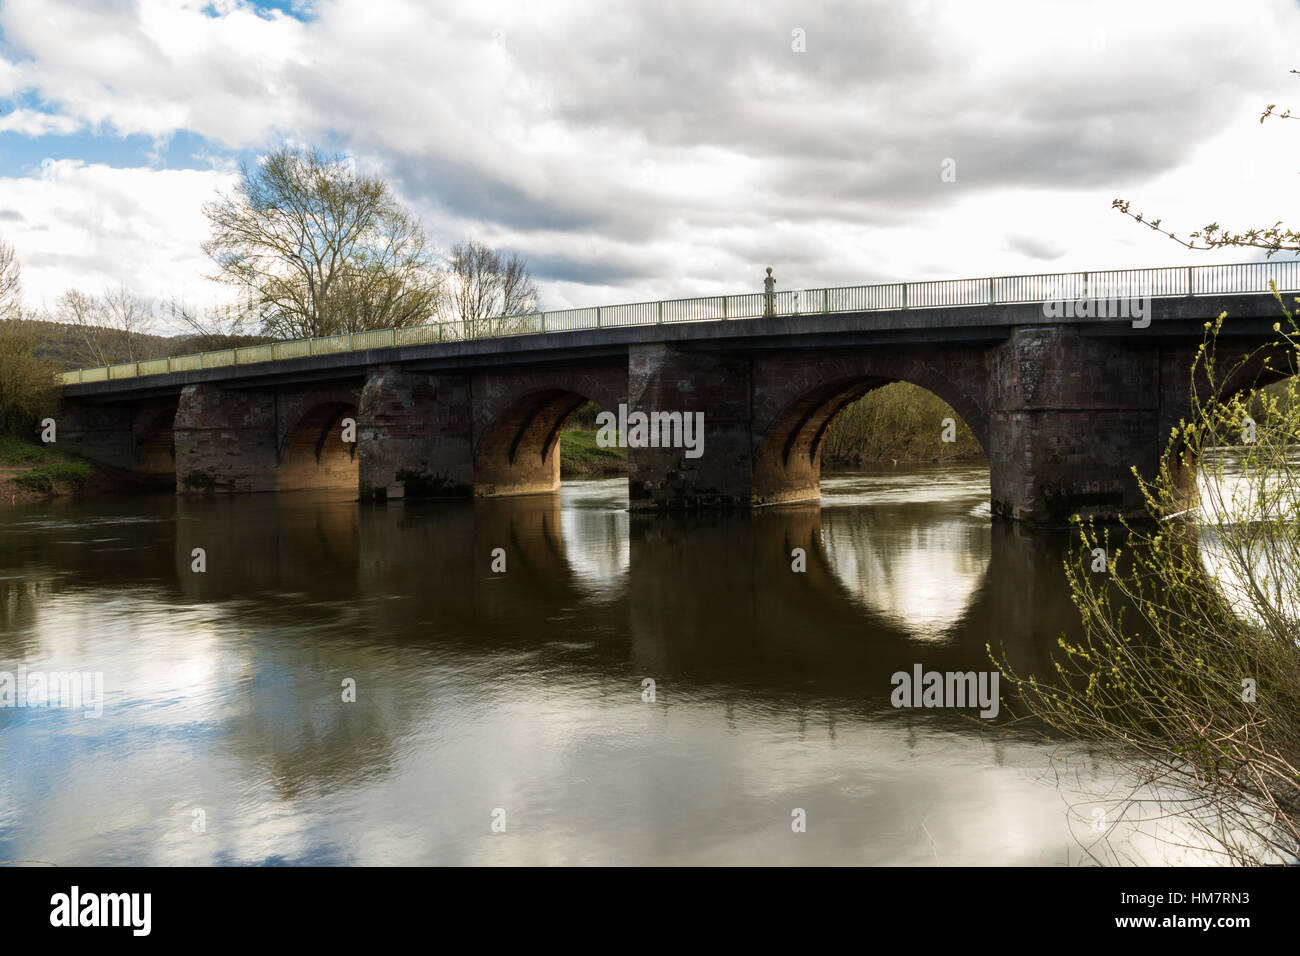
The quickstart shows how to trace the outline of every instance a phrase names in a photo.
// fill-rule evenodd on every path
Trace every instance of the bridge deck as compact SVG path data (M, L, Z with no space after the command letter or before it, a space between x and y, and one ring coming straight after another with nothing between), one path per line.
M273 343L63 372L66 394L83 397L177 389L191 383L220 380L266 381L334 377L365 366L394 361L427 363L428 368L456 368L538 360L551 350L564 360L624 350L630 344L649 342L706 343L748 348L919 343L944 341L1003 340L1011 327L1038 324L1089 325L1099 334L1184 335L1195 332L1207 318L1225 310L1248 323L1247 335L1267 334L1279 313L1271 291L1300 291L1300 260L946 280L692 298L494 317L475 323L449 322ZM1127 314L1103 318L1049 312L1046 303L1117 302L1151 299L1150 323L1131 321Z

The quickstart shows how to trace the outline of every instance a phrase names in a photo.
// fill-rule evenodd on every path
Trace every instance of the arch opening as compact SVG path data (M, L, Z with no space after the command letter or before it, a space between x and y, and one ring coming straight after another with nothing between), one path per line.
M1171 451L1169 464L1176 495L1171 517L1196 550L1205 581L1234 623L1223 625L1267 632L1276 640L1293 640L1300 621L1300 600L1295 587L1300 558L1296 532L1300 503L1296 479L1300 464L1300 376L1286 374L1295 368L1289 363L1284 370L1269 366L1237 388L1224 389L1229 405L1196 421L1205 440L1196 456L1181 446Z
M892 378L869 376L836 381L813 388L793 400L776 416L760 442L754 459L753 503L769 504L818 498L823 464L836 469L963 460L987 466L986 443L967 415L925 385Z
M1174 513L1197 512L1200 520L1218 523L1226 516L1219 512L1235 510L1232 493L1224 497L1224 485L1241 486L1243 476L1239 467L1240 450L1247 444L1263 440L1254 434L1261 429L1266 436L1274 432L1291 433L1296 418L1300 416L1300 379L1287 355L1272 355L1275 365L1256 356L1254 361L1245 363L1228 376L1221 390L1221 401L1240 405L1241 423L1221 420L1221 416L1210 415L1214 433L1222 437L1203 450L1206 461L1180 437L1172 446L1162 450L1163 463L1167 468L1175 498ZM1280 463L1272 460L1269 467L1277 467ZM1206 478L1213 484L1206 488Z
M603 406L579 392L557 388L531 392L516 400L486 428L475 449L475 493L480 497L557 492L564 478L626 476L626 454L624 449L605 447L597 441L595 418Z
M344 419L357 420L357 405L336 401L320 403L307 410L285 436L281 446L276 477L276 490L357 489L359 476L355 427L350 430L345 427Z
M142 475L159 477L172 476L176 474L174 424L178 406L173 405L154 412L138 429L133 450L133 471Z

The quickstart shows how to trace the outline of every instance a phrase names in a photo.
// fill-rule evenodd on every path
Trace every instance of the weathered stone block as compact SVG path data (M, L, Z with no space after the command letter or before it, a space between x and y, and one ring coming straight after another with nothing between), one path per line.
M382 500L389 496L389 488L400 486L403 497L469 496L473 486L473 460L470 431L470 390L467 376L409 373L391 365L373 368L361 395L358 417L359 494L362 500Z
M750 505L752 492L751 409L750 361L745 358L674 349L666 345L633 346L628 359L628 411L704 413L702 455L688 459L685 448L628 447L630 509L634 510L675 510Z
M177 493L181 494L226 492L254 492L275 490L278 460L275 393L249 390L225 390L212 385L186 385L181 394L174 425L176 457Z

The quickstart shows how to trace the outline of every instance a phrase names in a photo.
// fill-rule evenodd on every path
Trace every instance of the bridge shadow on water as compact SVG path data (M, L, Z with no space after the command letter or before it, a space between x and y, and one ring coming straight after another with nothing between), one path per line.
M718 688L763 699L830 698L866 713L889 707L890 675L918 663L931 670L988 670L986 645L1005 646L1016 665L1042 671L1058 637L1076 622L1061 566L1069 539L990 520L964 499L940 506L894 502L874 508L794 504L749 511L641 516L620 509L618 482L577 482L575 494L361 506L336 494L305 493L207 498L164 497L35 509L3 536L1 557L40 569L53 592L86 601L140 597L169 606L203 608L241 636L258 666L276 667L275 654L381 649L419 661L424 653L521 658L521 667L617 673L636 686L643 677ZM6 580L7 616L40 613L21 598L22 585ZM206 571L193 572L195 549L203 549ZM806 570L794 571L795 548L804 550ZM277 638L259 645L258 633L274 630Z
M984 771L960 784L949 774L952 763L1043 762L1026 729L992 730L969 710L895 710L889 702L894 672L990 670L986 645L1004 646L1016 666L1041 672L1073 616L1061 564L1069 540L989 521L985 478L956 494L900 502L880 483L859 488L830 479L825 501L746 511L649 516L628 513L622 481L572 482L561 495L372 505L325 493L55 503L20 510L0 534L0 660L60 663L75 648L76 668L104 671L113 723L113 746L97 745L86 729L56 737L95 785L94 805L131 806L187 828L177 806L213 805L246 814L244 843L222 848L210 861L359 859L337 835L285 849L285 823L271 824L266 807L309 805L332 814L330 827L374 832L376 814L420 818L425 804L458 810L415 838L420 850L389 840L387 859L468 860L485 851L466 822L504 777L555 839L570 826L561 809L578 800L592 829L569 835L573 847L601 846L600 859L620 858L629 781L653 796L664 854L683 860L712 840L721 855L752 852L666 821L686 794L762 821L769 800L821 802L851 826L867 793L883 794L870 811L896 831L921 795L948 781L953 808L947 839L968 842L966 817L989 799ZM27 746L53 748L56 716L8 727ZM122 834L85 857L101 863L139 859L135 837ZM37 774L14 784L22 805L39 805L57 781ZM145 759L177 776L167 788L140 791ZM151 858L192 861L194 851L178 835ZM102 837L53 829L43 839L72 848ZM790 773L817 792L790 795L778 785ZM339 705L345 681L357 683L356 703ZM928 841L896 850L928 859ZM826 857L837 858L840 842L827 833ZM566 782L577 776L593 780L579 793ZM195 549L202 549L206 571L194 571ZM887 767L917 761L902 777ZM813 765L835 767L829 783Z

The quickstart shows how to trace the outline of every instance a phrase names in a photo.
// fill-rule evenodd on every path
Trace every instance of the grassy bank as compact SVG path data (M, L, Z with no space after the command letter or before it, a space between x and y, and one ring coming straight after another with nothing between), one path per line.
M561 432L561 478L588 477L604 477L625 476L627 472L626 448L604 448L597 445L595 431L582 431L575 430Z
M0 434L0 504L16 504L52 497L78 494L87 489L98 473L94 467L69 455L63 454L45 445L29 441L10 435Z

